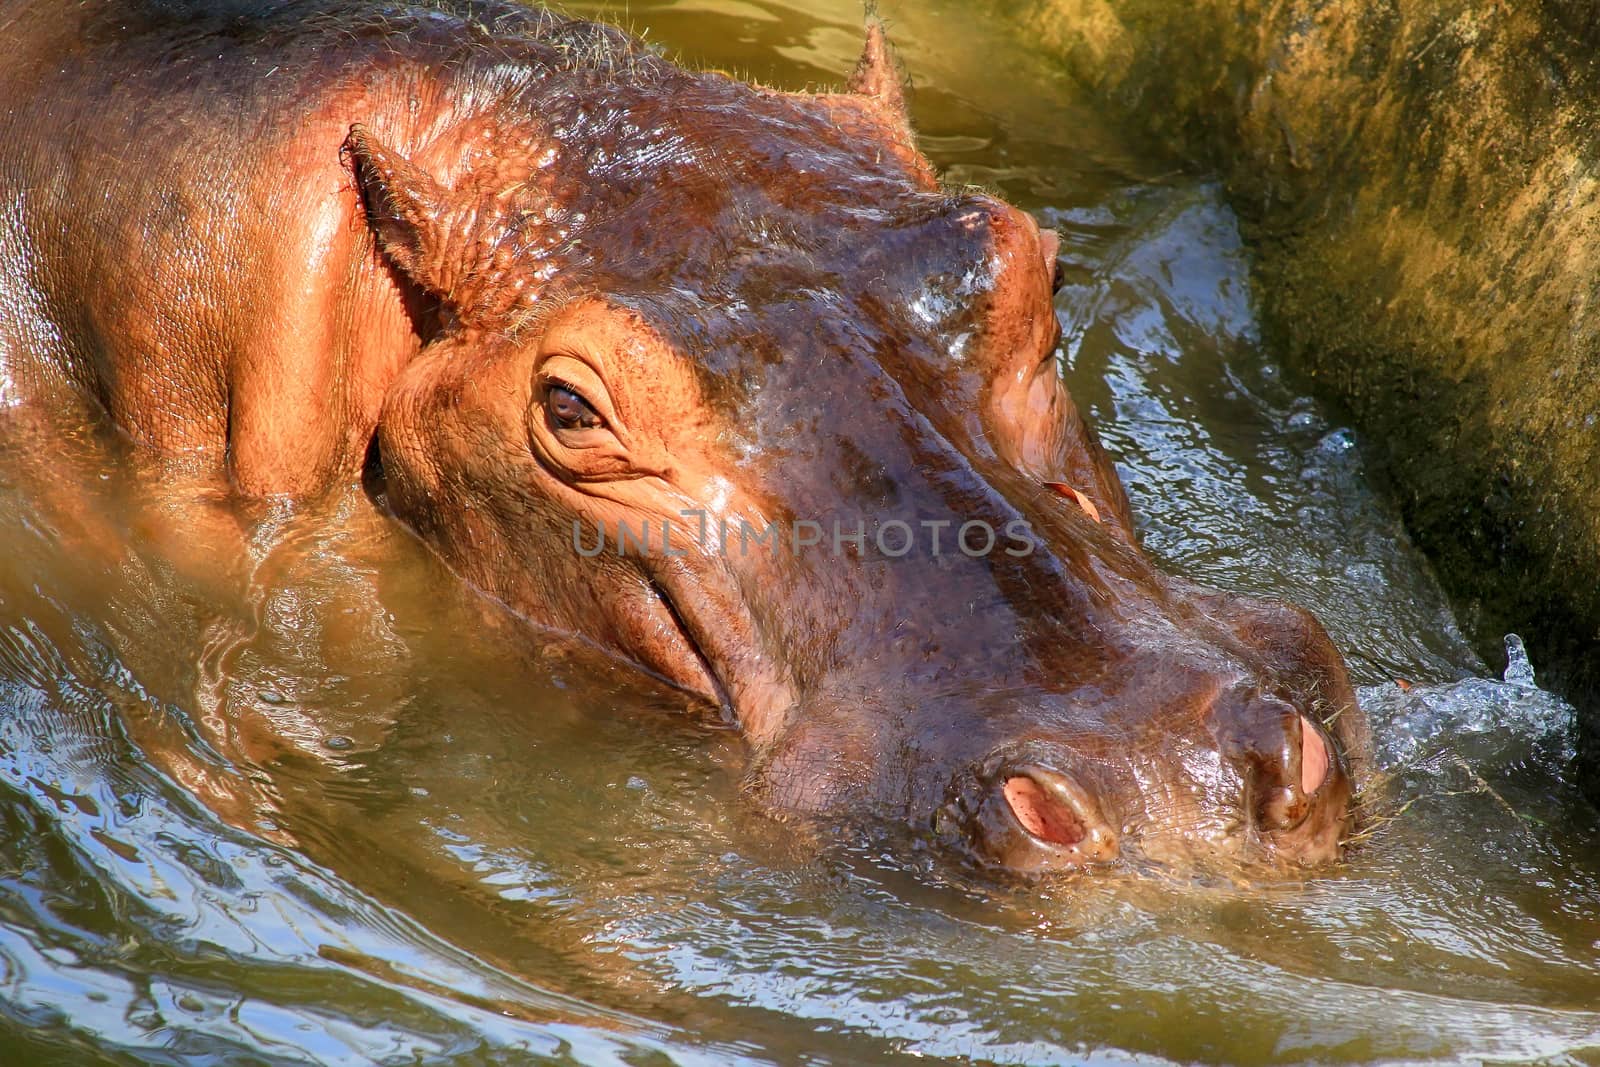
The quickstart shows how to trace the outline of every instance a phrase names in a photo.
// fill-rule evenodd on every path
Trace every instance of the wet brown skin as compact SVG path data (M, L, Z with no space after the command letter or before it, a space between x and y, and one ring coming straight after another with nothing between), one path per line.
M1055 242L1025 214L989 197L943 190L913 144L893 66L875 29L847 93L796 96L674 67L615 30L512 6L455 4L4 2L0 91L0 294L0 358L10 399L47 406L91 400L151 447L213 454L243 495L312 495L355 478L375 437L389 506L468 581L533 623L579 634L723 710L750 740L750 794L771 812L908 824L988 863L1020 871L1067 870L1132 855L1169 863L1222 855L1253 863L1319 863L1338 856L1368 739L1340 658L1315 620L1300 609L1203 590L1160 573L1138 548L1123 487L1058 379L1052 292ZM959 528L980 521L996 534L989 552L961 552Z

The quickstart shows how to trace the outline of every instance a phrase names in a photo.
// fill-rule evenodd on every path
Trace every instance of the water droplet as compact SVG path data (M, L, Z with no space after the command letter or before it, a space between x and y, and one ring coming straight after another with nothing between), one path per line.
M343 735L331 735L323 739L323 746L334 751L345 751L354 747L354 741L350 737Z
M272 705L279 705L287 702L287 698L277 691L268 689L259 691L258 698L263 702Z

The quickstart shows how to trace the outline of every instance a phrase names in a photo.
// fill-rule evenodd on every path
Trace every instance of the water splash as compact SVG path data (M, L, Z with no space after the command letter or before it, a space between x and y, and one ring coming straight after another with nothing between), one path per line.
M1507 666L1503 674L1503 679L1506 684L1527 688L1536 688L1535 675L1523 641L1518 634L1508 634L1503 638L1507 656Z
M1575 751L1575 709L1563 699L1536 686L1534 670L1522 638L1512 633L1504 638L1509 662L1502 679L1470 678L1440 684L1409 686L1398 682L1362 687L1357 696L1372 720L1379 765L1388 769L1408 766L1448 744L1459 748L1470 742L1477 760L1497 760L1535 744L1553 745L1556 759L1569 760Z

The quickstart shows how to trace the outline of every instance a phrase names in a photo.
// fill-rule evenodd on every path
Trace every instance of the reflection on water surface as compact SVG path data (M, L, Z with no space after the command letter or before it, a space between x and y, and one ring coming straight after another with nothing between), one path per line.
M1353 434L1283 379L1255 336L1244 250L1216 190L1139 157L1036 55L968 7L950 1L890 7L925 145L953 181L987 186L1034 211L1063 235L1063 373L1120 464L1150 548L1177 571L1234 589L1282 594L1316 608L1348 655L1381 742L1376 832L1345 866L1303 883L1216 885L1121 873L1040 888L989 884L903 857L903 842L796 840L740 805L738 739L683 713L680 700L569 644L507 625L354 492L318 507L236 509L205 479L124 454L92 428L28 425L11 413L0 462L0 1018L0 1062L192 1062L229 1054L281 1062L860 1061L893 1052L1025 1062L1592 1058L1600 1047L1600 840L1568 777L1570 711L1517 670L1508 683L1486 678L1390 508L1366 483ZM620 17L695 60L788 87L839 81L859 47L856 5L683 0L581 8Z

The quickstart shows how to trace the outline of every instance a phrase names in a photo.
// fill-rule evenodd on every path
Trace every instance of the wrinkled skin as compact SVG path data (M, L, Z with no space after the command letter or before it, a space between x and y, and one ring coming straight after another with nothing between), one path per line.
M382 9L351 3L0 2L12 48L0 70L0 195L0 351L10 400L43 405L93 401L151 447L213 454L242 494L306 496L356 478L375 439L387 505L468 581L532 623L578 634L715 706L749 738L751 796L771 812L908 823L991 865L1027 872L1075 869L1125 856L1313 864L1338 856L1368 741L1341 661L1316 621L1299 609L1203 590L1161 574L1139 550L1121 484L1057 377L1053 239L1023 213L987 196L944 191L913 144L893 63L876 28L846 93L791 95L675 68L616 31L519 8L438 3ZM998 534L991 551L961 552L957 532L978 521ZM616 539L649 524L655 541L619 555ZM768 542L740 541L741 522L779 530Z

